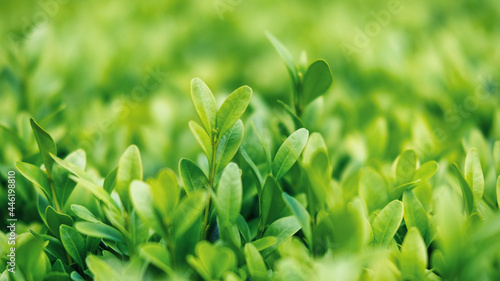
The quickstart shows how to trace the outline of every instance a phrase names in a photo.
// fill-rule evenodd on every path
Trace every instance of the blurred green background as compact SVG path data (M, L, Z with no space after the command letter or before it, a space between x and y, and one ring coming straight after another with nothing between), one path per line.
M0 142L1 175L13 167L14 161L28 158L38 151L27 121L31 116L53 135L62 156L78 148L85 148L91 165L103 176L117 164L118 158L128 145L135 143L141 148L146 176L154 175L162 166L176 168L180 157L196 158L200 151L187 126L189 120L198 120L190 99L189 81L194 77L203 78L220 100L240 85L250 85L255 93L247 118L264 127L273 120L273 116L282 114L275 100L288 101L291 85L285 66L265 35L267 30L282 41L298 62L305 49L308 62L321 58L329 62L334 78L334 85L325 96L313 104L305 116L308 128L325 135L338 178L346 163L360 165L394 158L405 148L416 148L421 161L443 157L451 161L463 156L463 149L474 143L489 146L492 140L500 138L499 84L500 46L500 2L494 0L480 1L297 1L216 0L204 1L110 1L42 0L38 1L0 1L0 123L4 125Z

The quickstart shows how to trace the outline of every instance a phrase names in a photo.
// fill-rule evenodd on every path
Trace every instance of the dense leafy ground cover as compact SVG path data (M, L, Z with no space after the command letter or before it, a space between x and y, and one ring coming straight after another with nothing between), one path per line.
M500 105L498 77L500 30L497 21L500 10L498 2L486 1L479 6L469 0L452 5L434 1L403 1L374 3L321 1L311 5L299 0L280 3L217 0L209 3L157 2L128 3L88 1L97 8L82 14L82 3L53 0L31 5L2 2L2 31L0 55L0 180L2 184L0 244L1 280L453 280L500 280ZM17 238L13 246L10 226L14 217ZM310 60L300 49L307 49L309 56L325 58ZM272 30L283 43L264 29ZM10 263L15 252L15 270Z

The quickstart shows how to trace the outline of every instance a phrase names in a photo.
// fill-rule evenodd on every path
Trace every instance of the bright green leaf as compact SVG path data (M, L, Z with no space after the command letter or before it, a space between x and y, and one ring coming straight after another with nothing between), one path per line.
M304 106L308 104L326 92L331 85L333 81L332 72L331 74L330 68L326 61L322 60L316 60L308 67L307 71L304 76L302 84L302 103Z
M195 163L188 159L182 158L179 163L179 172L184 185L185 191L189 194L195 191L195 190L208 188L208 179L204 173Z
M50 135L44 130L32 119L30 119L31 126L35 136L40 152L43 162L49 175L52 171L53 160L49 153L56 155L57 153L56 145L54 141Z
M384 246L388 246L390 242L393 238L397 231L400 225L403 218L403 203L398 200L394 200L381 210L375 218L372 224L373 233L374 239L373 244L377 247Z
M247 86L242 86L234 91L229 95L221 106L217 114L216 124L218 132L218 136L221 137L240 119L250 102L252 94L252 89Z
M206 84L202 80L198 78L194 78L191 82L191 97L199 117L207 132L209 136L212 136L212 132L216 127L217 106L216 101L214 96Z
M415 174L417 162L417 156L415 150L405 150L399 157L397 162L396 171L396 180L398 185L401 185L407 183L412 180Z
M413 192L413 191L409 190L409 191L404 192L403 196L404 214L404 218L407 228L416 227L420 232L425 239L428 235L429 221L427 214L425 210L420 202Z
M480 160L479 155L477 149L473 148L468 152L465 162L465 178L468 184L472 191L474 199L478 202L482 199L484 191L484 178Z
M258 281L264 281L269 279L267 275L267 271L266 266L263 259L259 252L253 244L247 243L244 247L244 252L247 265L248 269L253 280Z
M306 209L293 197L287 194L288 193L283 193L283 198L292 212L300 223L302 227L302 230L305 236L310 248L312 248L312 239L311 220L310 216Z
M216 156L216 162L215 166L217 172L225 168L228 163L232 160L234 156L237 152L240 146L243 139L244 130L242 121L238 120L233 127L228 130L222 137L219 142L217 149Z
M425 280L425 273L427 266L427 249L425 244L417 228L411 227L405 237L401 249L400 264L403 280L415 280L413 281Z
M108 225L102 223L82 222L76 222L74 226L76 230L85 235L98 238L111 240L118 242L124 242L125 240L123 235L119 231L112 227Z
M139 150L137 146L131 144L126 150L120 158L117 172L116 185L116 190L120 196L121 201L127 210L131 209L130 208L129 188L130 184L133 180L142 180L143 174L143 170L141 158Z
M82 236L73 228L69 226L65 225L60 225L60 233L61 241L64 247L68 253L76 262L81 268L84 268L84 262L86 255L86 251L85 242Z
M223 171L218 185L217 192L217 206L218 214L223 221L228 221L232 223L235 223L241 209L242 199L242 185L240 171L239 167L234 163L230 163Z
M284 142L279 149L275 156L273 163L273 174L277 180L281 179L295 163L298 159L308 140L309 132L305 128L301 128L290 135Z

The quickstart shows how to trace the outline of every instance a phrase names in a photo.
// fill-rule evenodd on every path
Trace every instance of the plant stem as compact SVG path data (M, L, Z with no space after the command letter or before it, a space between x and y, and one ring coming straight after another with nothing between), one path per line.
M209 170L209 187L212 191L214 188L213 186L214 182L217 168L215 164L216 158L216 152L219 142L217 133L215 133L215 135L213 139L212 140L212 150L211 161ZM209 227L210 212L211 204L211 197L209 196L207 204L206 204L204 216L202 227L202 235L201 239L206 240L207 238L207 234Z

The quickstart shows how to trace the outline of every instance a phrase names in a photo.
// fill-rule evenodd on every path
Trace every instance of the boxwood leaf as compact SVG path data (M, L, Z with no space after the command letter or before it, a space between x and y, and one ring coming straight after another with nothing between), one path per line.
M400 264L402 276L403 280L425 280L425 274L427 266L427 249L418 229L414 227L410 227L408 232L405 237L401 247Z
M192 195L183 199L175 210L173 217L172 225L175 233L175 237L179 237L183 235L193 224L200 216L205 208L208 199L208 195L204 190L200 190L192 193Z
M129 194L129 189L130 183L134 180L142 180L143 174L143 168L140 153L138 147L134 145L130 145L126 150L120 158L117 172L116 185L116 189L125 208L129 211L131 204Z
M179 161L179 172L184 185L185 190L188 195L196 190L208 188L208 180L206 176L202 170L193 162L188 159L184 158Z
M153 206L153 196L151 191L151 187L146 183L138 180L134 180L130 186L130 196L135 211L139 216L142 221L149 227L162 236L167 237L162 224L162 219L158 215Z
M400 225L403 218L403 203L398 200L394 200L381 210L375 218L372 224L373 233L374 239L374 246L378 247L383 246L388 246L390 242L393 238L397 231Z
M247 264L248 270L253 280L258 281L262 281L269 280L267 273L267 269L263 259L259 252L253 244L247 243L244 247L244 251L245 259Z
M16 162L16 167L19 172L27 179L32 182L35 186L39 187L48 200L53 199L50 192L50 187L48 179L46 174L38 167L28 163L22 162Z
M415 174L417 162L417 156L415 151L410 149L411 150L406 150L399 156L396 167L396 179L397 185L401 185L406 183L412 180Z
M260 225L261 229L262 229L269 224L278 218L279 215L286 206L284 199L283 201L282 193L283 193L281 189L272 176L268 176L265 181L264 185L260 199L261 212L260 217Z
M232 160L234 156L237 152L240 146L243 139L244 130L242 121L238 120L233 127L228 130L222 137L219 142L216 153L216 162L215 166L217 172L225 168L228 163Z
M238 228L241 234L245 241L246 242L250 242L251 240L251 235L249 227L245 219L242 215L238 215L236 222Z
M262 187L262 186L264 183L262 176L258 168L251 158L249 156L243 146L240 146L240 151L245 161L249 166L250 167L253 174L254 174L258 181L258 187L257 185L258 191L259 195L260 194Z
M71 209L75 215L81 219L86 220L84 221L95 222L97 223L101 221L97 219L94 214L85 207L81 205L76 204L72 204L71 207Z
M309 66L304 76L302 84L302 103L304 106L308 104L326 92L331 85L333 81L332 73L329 66L326 61L322 60L316 60Z
M273 163L273 174L277 180L281 179L295 163L298 159L307 142L309 134L308 129L302 128L296 131L289 136L284 142L278 150L275 156Z
M116 185L116 179L117 175L118 167L109 172L108 174L105 178L103 185L104 190L106 190L110 195Z
M472 191L474 199L476 200L476 202L481 200L483 196L484 190L484 178L481 166L481 162L480 162L478 150L475 148L471 148L468 153L465 162L465 178L468 184Z
M258 251L262 251L276 244L278 240L277 239L276 237L272 236L267 236L269 237L264 237L251 242L251 244L253 244Z
M222 221L228 221L232 223L235 223L241 209L242 199L242 184L240 170L236 163L229 163L222 173L217 189L217 205L218 214Z
M465 179L456 163L454 163L452 169L453 174L454 174L458 181L462 191L464 206L468 215L472 214L472 213L474 209L474 199L473 194L469 185Z
M435 174L438 169L439 165L436 161L428 161L420 166L416 171L413 178L413 181L419 180L425 181L429 179Z
M57 151L55 142L49 134L44 130L32 119L30 119L30 123L36 139L42 159L46 169L49 175L52 171L53 160L49 153L57 155Z
M48 206L45 211L45 216L47 224L48 227L51 231L56 237L60 238L59 233L59 229L61 225L69 225L69 226L73 225L73 219L69 216L65 214L56 211L52 206Z
M52 176L56 197L61 207L64 207L71 194L76 187L76 183L67 176L71 173L67 169L57 163L53 163ZM69 154L65 159L64 157L64 161L73 165L83 171L86 165L86 155L85 150L79 149Z
M272 252L278 248L281 244L291 237L297 232L301 229L301 225L295 216L289 216L277 220L272 223L267 229L264 233L264 237L276 237L277 241L273 246L269 247L263 251L262 255L265 257L269 256Z
M283 193L283 198L294 215L300 223L305 237L308 243L310 248L312 248L312 238L311 223L311 219L309 214L305 208L293 197L284 192Z
M82 236L73 228L69 226L65 225L60 225L60 233L61 241L64 247L68 253L75 261L81 268L85 268L84 262L86 255L86 251L85 242Z
M403 196L404 214L404 218L407 228L416 227L420 232L426 241L427 241L428 236L429 220L426 212L419 200L411 190L404 192Z
M189 123L189 127L193 135L205 153L209 162L209 164L212 160L212 142L210 137L207 133L206 130L201 127L198 123L194 121L190 121Z
M221 106L217 114L216 124L218 132L218 136L223 136L241 117L245 111L250 102L252 94L252 89L247 86L242 86L234 91L229 95Z
M157 178L153 179L149 179L148 182L151 188L151 191L155 208L160 212L163 217L164 221L169 222L172 212L176 207L178 203L180 194L180 189L178 184L177 177L173 170L167 168L161 170L158 174Z
M387 204L389 200L389 196L386 183L383 177L377 172L372 168L365 168L361 173L359 181L359 194L360 198L364 201L367 206L369 213L382 208Z
M102 223L84 222L76 222L74 226L76 230L85 235L98 238L111 240L118 242L124 242L125 240L123 235L119 231L112 227L108 225Z
M160 244L156 243L147 243L140 246L139 252L142 257L157 267L169 274L173 274L174 273L171 267L170 260L170 255L166 248Z
M198 78L194 78L191 82L191 97L199 117L207 132L209 136L212 136L212 132L216 127L217 106L215 98L210 90L206 84L202 80Z

